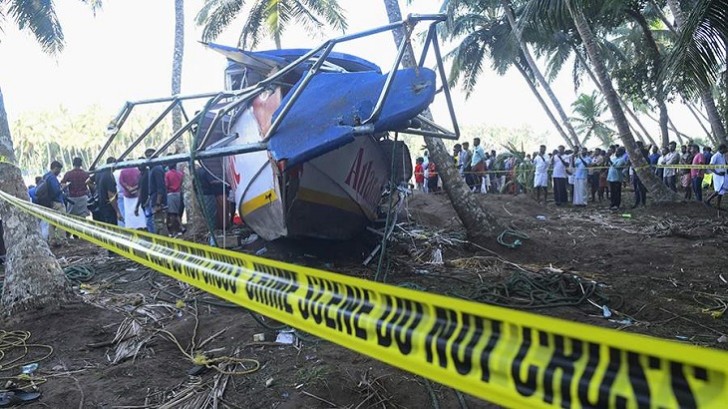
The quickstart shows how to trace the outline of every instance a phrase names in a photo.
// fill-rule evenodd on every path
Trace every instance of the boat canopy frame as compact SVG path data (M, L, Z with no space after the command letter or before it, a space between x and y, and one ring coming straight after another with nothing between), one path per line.
M416 68L423 68L430 49L434 52L437 68L436 73L441 80L452 130L439 125L423 114L417 115L420 125L411 120L408 128L393 130L402 133L457 140L460 134L437 35L437 25L447 19L446 14L409 14L406 19L376 28L327 40L319 46L305 53L270 76L251 86L236 90L167 97L126 102L118 114L108 125L106 133L107 140L89 168L93 173L105 169L116 169L174 163L234 155L268 149L268 141L274 134L313 77L320 72L333 48L338 44L389 31L403 29L405 33L398 45L397 55L370 116L352 129L354 135L373 134L374 124L379 117L392 87L396 75L409 48L414 27L421 22L430 22L423 48ZM199 149L207 140L220 121L228 114L235 115L235 110L271 88L284 76L307 62L311 64L293 93L279 111L261 142L227 147L214 147ZM164 110L153 120L118 158L115 163L98 166L101 159L111 145L135 106L167 103ZM185 123L166 141L156 148L151 158L126 160L128 156L174 108L180 108ZM186 132L190 132L195 137L190 153L160 156ZM204 108L190 118L183 106L183 101L208 99ZM214 108L215 114L204 135L200 135L200 121ZM226 104L220 108L221 101Z

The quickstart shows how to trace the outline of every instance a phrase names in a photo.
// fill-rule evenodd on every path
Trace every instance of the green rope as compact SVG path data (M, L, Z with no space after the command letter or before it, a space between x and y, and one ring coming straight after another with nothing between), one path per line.
M514 229L505 229L497 238L497 242L502 245L508 248L514 249L519 247L523 244L523 240L526 240L530 238L527 234Z
M70 281L80 283L84 283L90 281L96 274L96 272L88 267L84 266L68 266L62 269L66 276Z
M450 292L451 295L476 301L511 308L517 308L530 309L565 306L577 306L584 303L591 298L601 305L612 304L617 307L619 299L610 300L598 283L589 280L585 280L573 275L561 273L552 273L532 275L516 270L504 283L478 283L472 286L470 291L464 294Z

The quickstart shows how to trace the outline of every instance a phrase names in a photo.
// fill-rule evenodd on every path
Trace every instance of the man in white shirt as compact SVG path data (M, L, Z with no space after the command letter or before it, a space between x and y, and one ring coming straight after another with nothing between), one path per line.
M485 163L486 157L485 152L480 144L480 138L474 138L473 143L474 149L472 154L471 165L472 170L474 178L473 183L474 181L475 191L479 192L481 189L482 180L486 169Z
M551 163L548 157L546 157L546 146L542 144L539 148L539 152L535 155L533 161L535 169L534 180L534 187L536 191L537 202L540 202L541 191L543 191L545 204L547 200L548 188L548 169Z
M677 192L676 180L677 170L674 168L665 168L663 174L664 181L667 186L673 191ZM680 154L676 150L676 142L669 142L669 151L665 157L665 165L675 165L679 164L680 158Z
M557 206L561 206L568 203L567 184L568 175L567 174L567 168L572 155L565 154L565 146L560 145L553 155L553 175L554 195L554 199Z
M722 197L726 192L726 185L725 181L726 177L726 167L716 168L718 167L709 170L712 174L712 178L714 189L714 191L711 195L705 202L706 205L711 206L711 201L716 197L718 198L717 205L718 209L720 209ZM728 147L724 144L719 145L718 152L717 152L711 156L710 165L719 166L726 166L726 160L725 156L728 151Z

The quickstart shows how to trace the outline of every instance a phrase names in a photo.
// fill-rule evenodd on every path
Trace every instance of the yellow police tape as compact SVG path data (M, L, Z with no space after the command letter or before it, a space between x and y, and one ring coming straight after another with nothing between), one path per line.
M121 228L64 215L29 203L0 192L0 198L62 229L160 272L256 312L384 362L489 401L510 407L530 408L728 408L728 353L467 301L398 287Z

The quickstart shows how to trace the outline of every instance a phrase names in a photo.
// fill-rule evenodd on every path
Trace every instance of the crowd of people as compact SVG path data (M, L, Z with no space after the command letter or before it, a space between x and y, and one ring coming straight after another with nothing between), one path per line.
M504 153L499 156L493 149L489 152L484 149L479 138L474 138L472 150L468 142L455 145L451 159L472 192L505 192L514 193L525 192L533 188L537 202L547 203L549 189L553 190L553 201L557 206L572 205L578 207L587 206L588 202L609 200L610 209L617 210L622 207L622 189L630 184L634 191L634 207L643 206L647 204L647 189L640 180L636 167L623 146L613 145L606 149L598 148L591 150L581 146L569 151L563 145L548 153L545 145L541 145L538 152L531 154ZM681 193L686 200L696 200L712 207L714 199L720 209L722 197L728 190L728 180L725 166L728 161L728 148L721 144L715 153L708 145L702 148L694 143L684 144L678 151L676 142L671 142L661 149L655 146L647 146L638 141L637 146L649 171L655 174L671 190ZM424 192L437 192L439 188L438 167L425 151L423 156L417 158L414 173L416 188ZM704 189L710 192L704 202Z
M59 180L64 165L58 161L53 161L48 172L35 178L35 184L29 186L28 195L32 202L58 211L85 218L91 216L93 220L139 230L175 237L181 236L185 231L182 220L185 207L182 192L182 187L185 175L174 164L133 167L112 171L110 167L91 174L83 168L82 158L73 158L73 169L66 171ZM217 204L224 193L221 182L212 179L204 169L198 168L197 182L202 193L206 214L214 219L218 208ZM70 236L60 233L53 226L44 223L42 229L50 244L55 246L64 245ZM156 150L148 148L145 152L145 158L151 158ZM110 164L117 162L116 158L110 156L105 163Z

